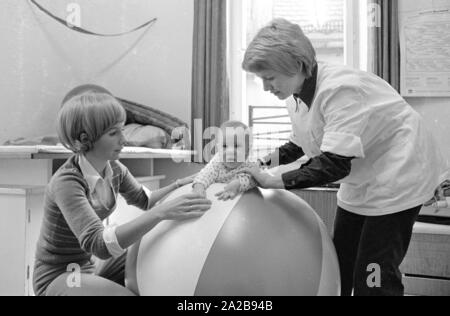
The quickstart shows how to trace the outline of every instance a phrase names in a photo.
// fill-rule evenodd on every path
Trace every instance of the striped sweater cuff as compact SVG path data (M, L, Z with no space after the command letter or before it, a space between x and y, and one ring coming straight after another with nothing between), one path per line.
M146 208L146 210L150 210L151 209L153 205L151 203L152 192L144 185L142 187L145 193L148 200Z

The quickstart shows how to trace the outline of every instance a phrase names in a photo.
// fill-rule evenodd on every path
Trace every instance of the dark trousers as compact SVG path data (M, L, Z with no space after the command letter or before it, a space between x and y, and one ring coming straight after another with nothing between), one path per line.
M401 273L399 267L407 252L411 239L413 226L422 207L418 206L412 209L390 215L374 217L361 216L347 211L338 206L334 230L334 241L340 265L342 292L342 296L350 296L353 292L355 296L404 296L404 290Z

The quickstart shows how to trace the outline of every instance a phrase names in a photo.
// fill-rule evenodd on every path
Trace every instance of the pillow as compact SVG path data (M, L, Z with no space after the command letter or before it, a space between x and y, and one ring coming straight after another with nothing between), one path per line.
M139 104L134 102L119 98L117 98L123 106L126 112L127 116L127 120L126 124L130 124L151 125L163 129L168 135L172 135L173 129L181 127L187 127L188 125L184 122L176 117L162 111L158 110L146 105Z
M176 128L183 127L189 127L186 123L176 117L164 112L151 107L147 105L141 104L116 97L116 99L120 101L126 112L127 119L126 124L130 124L151 125L163 129L168 135L172 135L172 131ZM63 104L75 96L90 91L105 93L111 95L113 94L106 89L100 86L91 84L84 84L73 89L64 97ZM181 139L174 139L177 141Z
M156 149L167 148L169 141L169 137L167 133L161 128L149 125L144 126L139 124L129 124L124 127L124 135L126 139L126 146L143 147L154 148Z

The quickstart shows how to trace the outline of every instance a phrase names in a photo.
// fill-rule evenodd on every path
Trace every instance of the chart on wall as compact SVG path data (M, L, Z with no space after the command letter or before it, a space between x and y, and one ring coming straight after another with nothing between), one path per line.
M410 97L450 97L450 0L421 0L419 1L406 1L404 7L400 11L400 34L401 56L401 92L403 96Z

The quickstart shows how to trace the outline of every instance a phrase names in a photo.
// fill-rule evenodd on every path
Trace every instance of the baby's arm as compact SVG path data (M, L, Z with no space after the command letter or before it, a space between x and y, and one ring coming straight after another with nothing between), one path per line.
M219 175L219 171L220 165L219 166L218 156L216 155L207 165L206 167L202 169L200 173L195 177L193 184L193 192L204 196L206 195L206 191L209 187L211 185L216 182Z
M239 181L240 185L240 187L239 191L242 193L257 187L257 183L254 178L250 174L244 173L239 173L237 177L236 181ZM259 164L255 163L248 163L247 162L246 167L252 167Z
M239 173L234 176L232 180L226 185L223 191L218 193L216 196L218 196L219 200L223 200L234 199L239 193L243 193L257 186L256 182L252 176L246 173ZM246 164L240 168L244 168L252 166L253 164L246 163Z

